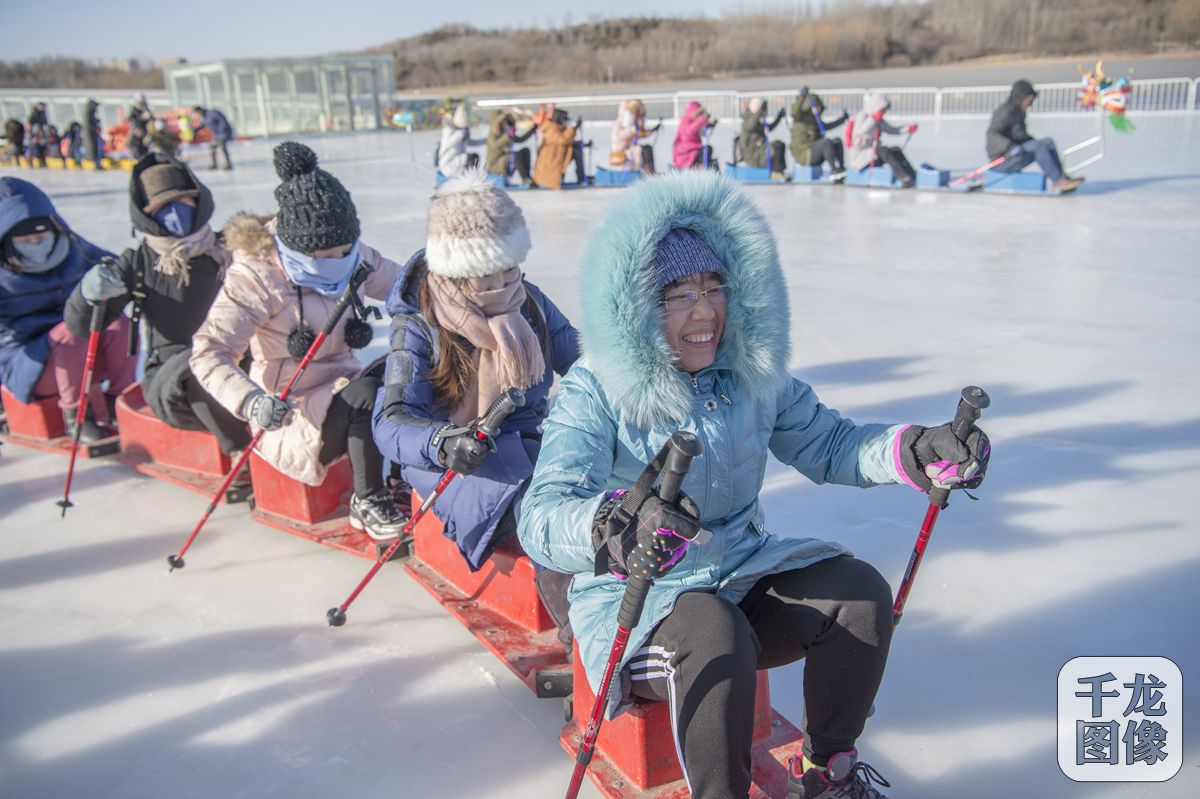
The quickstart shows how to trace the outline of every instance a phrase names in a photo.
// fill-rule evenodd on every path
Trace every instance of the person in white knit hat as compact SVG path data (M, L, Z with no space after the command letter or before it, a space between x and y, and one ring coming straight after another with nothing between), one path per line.
M499 542L514 532L521 499L540 449L539 427L548 410L547 397L556 373L563 376L578 357L577 330L541 290L523 278L521 266L532 246L521 209L479 169L446 182L435 194L429 214L426 245L402 269L386 305L392 316L391 347L384 384L375 407L374 436L384 457L400 465L404 479L425 497L448 468L467 477L451 482L434 509L473 571L482 565ZM525 392L526 404L506 419L491 450L468 433L469 425L511 386Z

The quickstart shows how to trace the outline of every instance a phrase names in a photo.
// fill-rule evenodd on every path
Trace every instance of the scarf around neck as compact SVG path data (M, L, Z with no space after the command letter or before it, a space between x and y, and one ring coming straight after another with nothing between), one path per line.
M502 273L506 283L500 288L485 290L476 288L482 279L469 279L461 283L431 272L428 277L432 310L439 326L462 336L474 346L473 360L476 367L476 377L465 393L460 405L451 412L449 421L461 426L473 420L503 392L512 387L525 390L541 382L545 372L545 364L539 339L529 323L520 313L527 296L519 268L513 267Z
M218 241L210 225L206 224L199 229L183 237L146 235L146 240L153 251L159 256L155 264L155 270L167 276L175 277L182 288L190 283L190 260L206 254L218 264L218 272L222 277L231 260L231 255Z

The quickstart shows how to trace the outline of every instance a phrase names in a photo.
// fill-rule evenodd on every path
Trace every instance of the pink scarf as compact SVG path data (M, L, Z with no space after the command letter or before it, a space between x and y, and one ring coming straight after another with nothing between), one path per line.
M460 404L450 415L450 422L461 425L472 421L509 387L525 390L539 383L544 378L545 366L540 341L530 325L521 314L526 295L519 267L512 267L501 274L503 286L484 290L481 285L495 284L494 278L475 278L459 281L430 273L428 277L432 310L439 326L462 336L473 345L476 376Z

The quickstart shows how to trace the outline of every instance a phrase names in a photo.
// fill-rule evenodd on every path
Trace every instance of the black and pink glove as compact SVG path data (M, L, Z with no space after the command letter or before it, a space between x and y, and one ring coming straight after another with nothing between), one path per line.
M913 424L902 431L897 442L897 460L908 483L919 490L926 492L935 487L945 489L974 488L981 484L985 476L991 449L988 437L978 426L972 426L965 442L959 440L952 431L950 422L937 427L927 428Z
M597 550L597 571L602 572L604 562L609 572L622 579L634 575L649 579L656 579L666 574L685 554L689 541L695 540L703 527L699 519L699 510L690 498L681 492L674 503L667 503L655 493L650 494L625 525L621 523L617 510L624 491L616 491L601 505L594 518L592 532L593 544Z

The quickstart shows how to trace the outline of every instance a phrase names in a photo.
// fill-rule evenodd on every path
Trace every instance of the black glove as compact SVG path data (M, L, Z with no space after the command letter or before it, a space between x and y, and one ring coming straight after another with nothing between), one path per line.
M260 390L248 397L243 404L243 415L259 427L265 430L277 429L283 426L283 421L295 403L290 400L285 402L274 396Z
M494 442L489 437L481 441L476 436L474 427L455 427L447 425L436 433L434 442L438 455L438 461L447 469L462 475L469 475L475 472L482 464L487 455L496 449Z
M961 441L953 434L950 422L933 428L912 425L902 434L900 450L901 464L910 481L927 493L934 486L948 489L961 488L974 488L981 484L985 476L990 455L990 443L986 434L976 426L972 426L965 443Z
M593 544L598 552L598 564L606 558L608 570L619 577L633 575L653 579L665 575L683 556L689 541L696 538L702 527L697 506L687 495L680 493L674 503L668 503L652 491L626 524L622 524L617 511L624 492L619 492L599 507L593 522Z

